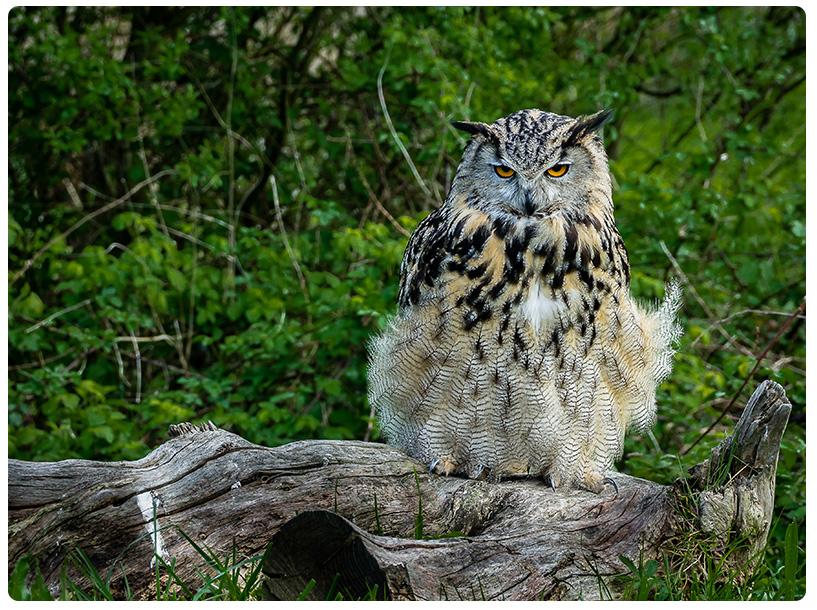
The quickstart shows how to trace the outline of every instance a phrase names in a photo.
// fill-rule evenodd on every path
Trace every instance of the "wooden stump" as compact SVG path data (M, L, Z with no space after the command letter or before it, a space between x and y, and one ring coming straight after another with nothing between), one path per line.
M765 380L753 394L735 430L690 477L668 487L619 473L602 493L550 488L539 480L512 480L495 483L429 474L424 465L383 444L348 441L302 441L267 449L212 426L172 425L171 439L139 461L104 463L76 459L46 464L9 460L9 570L27 553L36 558L48 585L56 592L61 564L71 549L81 548L102 574L112 573L112 588L124 596L124 577L135 597L151 598L155 584L155 555L174 561L177 575L192 582L203 562L186 537L225 554L233 548L247 557L264 553L265 593L271 599L293 599L314 579L309 598L323 599L334 590L348 599L372 595L394 599L598 599L617 595L612 576L624 571L619 555L633 559L656 557L682 533L750 541L743 561L765 545L772 514L777 454L791 407L781 386ZM693 506L694 520L678 506Z

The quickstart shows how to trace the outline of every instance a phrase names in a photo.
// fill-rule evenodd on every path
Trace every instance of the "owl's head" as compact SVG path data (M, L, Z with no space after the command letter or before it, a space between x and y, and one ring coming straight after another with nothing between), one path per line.
M505 216L543 218L556 214L571 218L583 216L591 205L611 206L611 182L605 150L597 132L612 115L607 109L588 116L573 118L534 109L517 111L490 124L474 122L455 122L454 126L472 135L452 186L450 200L458 200L464 195L468 204L493 216Z

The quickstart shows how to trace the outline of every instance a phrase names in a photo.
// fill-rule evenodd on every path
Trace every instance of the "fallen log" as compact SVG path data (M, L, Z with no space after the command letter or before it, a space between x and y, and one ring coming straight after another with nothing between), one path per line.
M383 444L349 441L301 441L274 448L261 447L214 426L171 425L171 439L139 461L105 463L82 460L40 463L9 460L9 570L26 554L36 559L49 589L57 593L62 563L71 549L81 548L101 574L110 574L113 593L124 597L126 585L136 599L155 596L155 565L174 560L177 578L193 580L204 562L193 545L246 556L263 555L264 593L269 599L292 599L305 592L310 599L324 599L339 592L346 598L433 599L596 599L617 596L615 575L625 571L620 555L636 561L659 556L693 534L726 544L739 538L748 542L733 559L747 564L765 544L771 522L778 451L791 407L781 386L765 380L752 395L732 435L686 478L668 486L618 473L602 493L550 488L540 480L508 480L498 483L429 474L424 465Z

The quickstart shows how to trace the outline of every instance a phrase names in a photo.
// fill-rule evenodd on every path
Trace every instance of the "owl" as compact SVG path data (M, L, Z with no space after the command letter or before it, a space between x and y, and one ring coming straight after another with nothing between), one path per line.
M627 430L645 431L654 423L656 386L670 374L674 345L681 333L675 318L681 297L677 285L669 284L662 304L644 308L629 294L630 274L627 251L614 221L611 178L605 150L598 132L611 115L605 110L579 119L528 108L491 123L459 122L453 124L471 136L444 204L426 217L411 236L401 266L397 314L370 344L369 395L387 442L421 461L438 473L497 479L516 475L541 477L551 484L599 492L621 451Z

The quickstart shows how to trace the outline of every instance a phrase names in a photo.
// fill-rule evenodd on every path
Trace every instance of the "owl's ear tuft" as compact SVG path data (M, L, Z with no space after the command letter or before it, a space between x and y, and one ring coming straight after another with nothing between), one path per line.
M597 132L606 124L612 120L614 114L612 109L603 109L593 114L579 117L576 123L571 129L569 134L566 140L566 144L574 144L583 136Z
M459 130L466 132L472 135L481 135L491 140L496 140L496 137L490 126L484 123L480 122L452 121L452 126Z
M581 118L580 117L579 123L585 133L592 133L597 131L613 119L614 114L612 109L603 109L595 113Z

